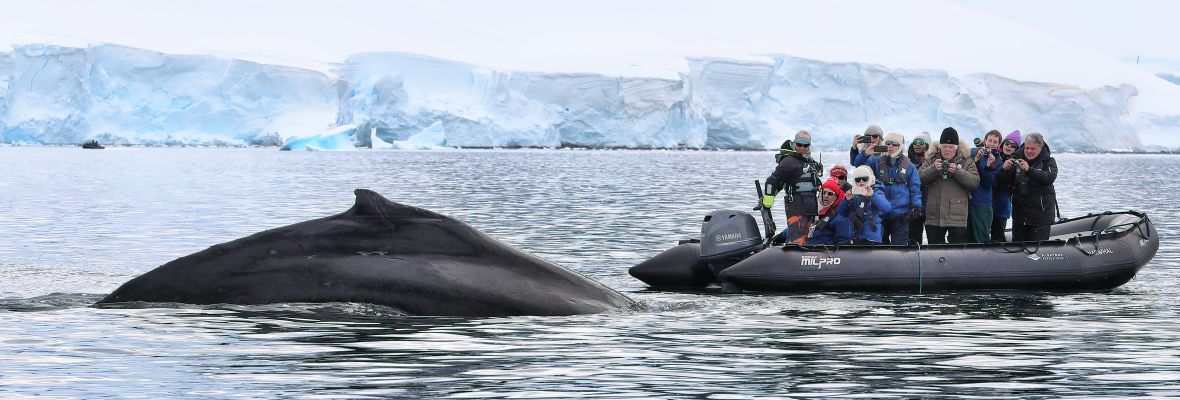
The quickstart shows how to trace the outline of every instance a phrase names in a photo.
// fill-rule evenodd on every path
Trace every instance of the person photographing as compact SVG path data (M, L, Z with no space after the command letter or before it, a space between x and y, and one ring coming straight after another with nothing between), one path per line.
M993 193L996 180L996 176L1002 162L1002 154L998 149L1001 142L1001 133L997 130L990 130L985 135L983 139L975 138L976 147L972 149L970 155L979 173L979 183L971 193L968 212L968 243L988 243L990 239L990 233L993 215Z
M1016 156L1004 162L999 182L1012 185L1012 240L1016 242L1047 240L1056 214L1056 201L1054 183L1058 173L1057 163L1051 156L1049 147L1040 133L1032 133L1025 138L1021 151L1016 152Z
M956 129L948 127L941 132L937 153L927 156L926 161L919 170L922 186L927 187L928 193L928 202L926 206L926 229L927 239L930 244L965 243L969 194L979 183L979 174L976 164L970 160L966 144L960 141Z
M850 175L853 180L853 185L845 201L841 203L837 212L849 220L851 227L851 239L846 243L853 244L878 244L882 242L882 234L881 217L891 210L891 205L885 196L883 188L876 183L872 170L866 166L861 166L854 169Z
M882 231L881 242L887 244L906 245L910 242L909 221L921 215L922 199L921 183L917 169L903 152L905 140L901 133L892 132L886 135L883 148L874 149L873 156L863 152L859 154L853 164L870 168L878 185L882 190L891 207L881 217Z

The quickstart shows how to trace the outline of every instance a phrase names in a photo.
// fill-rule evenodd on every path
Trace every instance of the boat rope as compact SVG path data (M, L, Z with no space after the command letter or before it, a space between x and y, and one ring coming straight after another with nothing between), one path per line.
M1023 248L1011 249L1006 246L1009 244L1020 244L1017 242L1000 242L1000 249L1005 251L1005 253L1017 253L1025 251L1025 249Z
M1140 235L1142 239L1151 239L1150 228L1144 234L1144 226L1150 223L1148 215L1144 215L1142 220L1137 226L1137 230Z
M1098 250L1098 244L1100 235L1100 231L1095 231L1092 236L1094 249L1092 252L1086 250L1081 247L1082 238L1085 236L1080 235L1066 240L1066 243L1070 244L1085 255L1090 256L1097 254Z
M1035 241L1036 247L1031 251L1029 251L1027 245L1030 242L1021 242L1021 246L1022 246L1024 252L1028 254L1033 254L1039 251L1039 246L1041 245L1041 241Z

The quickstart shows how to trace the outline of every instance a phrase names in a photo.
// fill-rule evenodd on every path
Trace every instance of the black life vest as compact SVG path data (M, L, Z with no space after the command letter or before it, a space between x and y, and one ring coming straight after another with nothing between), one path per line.
M891 157L878 157L877 174L877 181L886 186L896 184L907 185L909 180L907 176L911 163L908 157L900 156L896 174L890 174L888 161ZM898 179L898 174L903 175Z
M817 193L822 183L819 176L822 172L823 166L809 156L796 153L792 155L796 157L803 163L803 172L799 177L794 185L788 189L795 194L813 194Z
M877 210L872 205L870 196L855 196L851 205L853 206L852 218L850 218L855 230L854 234L862 229L865 223L876 218L878 214ZM870 231L876 232L878 226L874 224L870 226Z

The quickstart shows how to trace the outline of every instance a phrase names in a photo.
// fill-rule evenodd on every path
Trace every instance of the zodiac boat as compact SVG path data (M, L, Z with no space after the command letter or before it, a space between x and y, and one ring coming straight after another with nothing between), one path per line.
M926 291L980 289L1010 289L1068 291L1096 291L1114 288L1127 283L1157 252L1159 244L1157 232L1146 214L1135 211L1108 212L1061 220L1052 226L1049 240L1033 242L1008 242L984 244L912 245L786 245L768 246L762 238L755 219L743 211L721 210L706 215L700 239L687 240L631 268L630 275L655 288L702 288L716 284L730 290L797 292L802 291ZM768 234L774 229L771 221Z

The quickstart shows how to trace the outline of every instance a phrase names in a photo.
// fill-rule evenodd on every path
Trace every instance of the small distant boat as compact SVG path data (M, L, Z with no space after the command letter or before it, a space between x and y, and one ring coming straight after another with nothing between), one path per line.
M88 141L87 141L81 145L82 148L87 149L104 149L105 147L98 143L97 140L92 139Z

